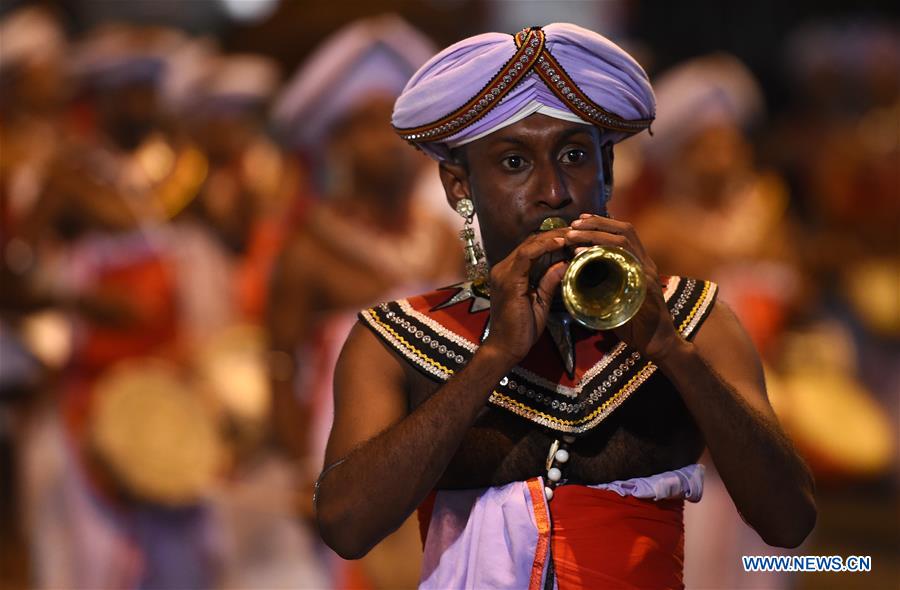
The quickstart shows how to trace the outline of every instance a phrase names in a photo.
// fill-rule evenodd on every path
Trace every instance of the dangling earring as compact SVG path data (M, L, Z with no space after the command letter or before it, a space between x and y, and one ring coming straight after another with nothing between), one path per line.
M482 283L486 281L487 275L487 266L481 244L477 241L472 223L474 214L474 204L469 198L463 198L457 202L455 209L459 215L463 217L465 224L459 235L463 242L466 268L466 279L475 283Z

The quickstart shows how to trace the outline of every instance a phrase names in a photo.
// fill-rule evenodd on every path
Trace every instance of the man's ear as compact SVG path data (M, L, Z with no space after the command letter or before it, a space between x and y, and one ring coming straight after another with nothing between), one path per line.
M455 210L458 202L465 198L472 199L467 168L463 163L452 161L441 161L439 164L439 173L442 184L444 188L447 201L451 207Z

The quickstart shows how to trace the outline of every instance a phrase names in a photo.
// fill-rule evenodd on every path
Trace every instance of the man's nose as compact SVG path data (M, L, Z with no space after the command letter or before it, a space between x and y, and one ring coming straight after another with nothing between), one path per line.
M561 209L567 206L572 200L570 193L559 168L552 164L546 164L539 171L538 204L554 210Z

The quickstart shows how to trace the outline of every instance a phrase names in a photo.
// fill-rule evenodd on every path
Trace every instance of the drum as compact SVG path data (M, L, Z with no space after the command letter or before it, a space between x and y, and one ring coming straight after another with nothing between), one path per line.
M881 476L890 469L894 456L896 441L895 425L873 396L856 377L855 354L849 337L836 324L820 324L804 332L786 334L782 369L778 372L767 370L766 376L770 400L785 429L820 481L829 482L842 482Z
M234 325L213 336L199 349L193 363L201 383L212 395L220 412L228 424L228 431L237 452L242 455L251 453L267 432L270 407L270 394L266 359L265 334L261 328L250 325Z
M171 506L189 505L203 499L225 466L227 455L220 437L215 416L210 405L173 364L159 359L143 358L121 362L106 371L96 382L87 435L90 448L115 482L131 496L153 503Z
M784 389L777 406L788 433L818 478L823 481L845 481L874 477L884 474L891 466L895 443L890 421L885 412L859 383L845 375L822 372L790 375L781 382Z

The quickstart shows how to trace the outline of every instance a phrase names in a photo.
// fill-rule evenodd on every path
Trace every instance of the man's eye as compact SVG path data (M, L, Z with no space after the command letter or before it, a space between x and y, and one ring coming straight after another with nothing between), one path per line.
M524 164L523 158L519 156L508 156L502 160L502 165L508 169L515 170L520 169Z
M562 159L564 163L577 163L581 162L585 159L587 154L584 150L578 149L573 149L565 152Z

